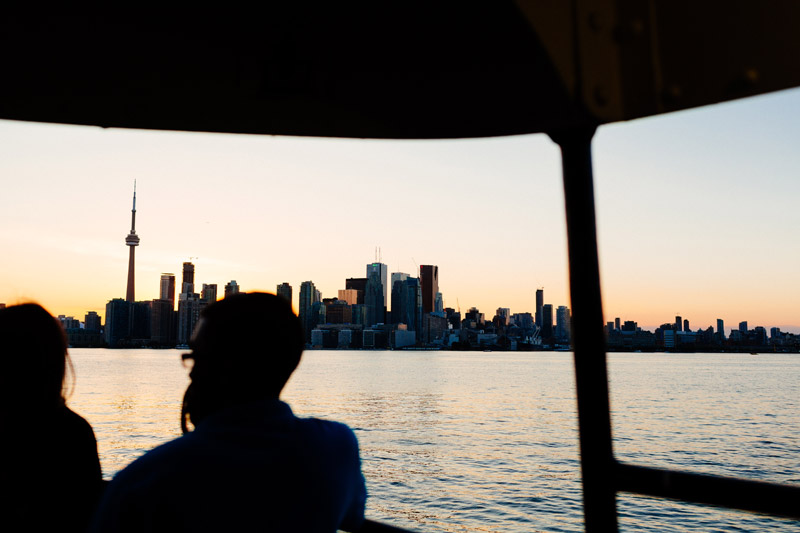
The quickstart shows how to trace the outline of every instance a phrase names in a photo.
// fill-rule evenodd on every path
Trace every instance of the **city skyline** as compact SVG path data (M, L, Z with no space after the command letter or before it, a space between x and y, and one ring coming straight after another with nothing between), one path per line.
M437 264L443 274L440 283L446 306L535 311L535 289L544 286L552 302L569 305L560 164L557 147L543 135L449 141L383 141L244 136L120 130L1 121L0 126L0 171L6 192L0 200L0 302L38 301L57 314L81 316L88 310L102 312L106 299L123 294L127 253L119 241L129 216L131 182L137 179L137 231L148 239L136 252L137 301L158 298L158 275L193 257L206 282L223 284L234 278L246 290L270 291L286 280L297 289L302 281L312 280L326 296L335 296L344 278L360 274L378 244L390 272L415 272L419 263ZM594 147L601 275L606 317L632 318L644 327L655 327L678 313L705 327L722 317L728 325L742 320L799 332L796 302L800 300L800 284L794 277L800 254L793 244L800 217L792 199L800 195L800 183L793 177L800 163L794 147L800 128L792 116L800 109L800 91L795 90L685 112L599 128Z

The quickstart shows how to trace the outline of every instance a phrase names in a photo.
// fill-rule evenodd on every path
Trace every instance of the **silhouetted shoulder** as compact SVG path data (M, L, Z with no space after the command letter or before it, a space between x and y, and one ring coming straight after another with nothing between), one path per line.
M365 482L361 473L357 439L351 429L342 423L309 418L295 418L288 405L276 399L218 412L210 416L192 432L154 449L138 459L118 474L109 486L98 513L94 531L240 531L257 529L267 531L336 531L339 527L355 528L363 522L366 496Z

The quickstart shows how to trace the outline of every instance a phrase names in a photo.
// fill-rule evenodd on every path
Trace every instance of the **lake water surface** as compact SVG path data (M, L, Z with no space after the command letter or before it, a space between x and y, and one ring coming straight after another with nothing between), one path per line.
M572 359L570 353L329 351L308 351L282 396L298 415L335 419L349 424L358 435L369 496L366 516L422 531L583 531ZM791 354L610 354L609 360L616 455L625 461L642 464L800 485L800 356ZM94 425L104 474L108 478L147 450L179 435L179 412L188 372L181 366L179 351L72 349L77 381L69 405ZM799 522L623 494L618 499L621 531L799 531Z

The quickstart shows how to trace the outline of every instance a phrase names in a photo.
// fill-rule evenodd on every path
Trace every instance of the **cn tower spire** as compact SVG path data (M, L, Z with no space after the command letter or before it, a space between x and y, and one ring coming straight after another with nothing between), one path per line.
M134 182L133 203L131 228L130 232L126 238L126 245L129 246L129 260L126 299L129 302L135 302L135 247L139 245L139 238L136 234L135 229L136 203L136 179Z

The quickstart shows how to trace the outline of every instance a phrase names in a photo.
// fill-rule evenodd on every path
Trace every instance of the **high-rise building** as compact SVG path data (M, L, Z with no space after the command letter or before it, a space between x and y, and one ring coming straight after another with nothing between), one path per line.
M371 273L377 273L381 284L381 290L383 297L384 306L386 305L388 294L388 269L387 265L380 262L377 262L366 265L366 276L369 281Z
M201 299L208 305L217 301L217 284L203 284L201 292Z
M542 328L543 320L542 322L543 299L543 289L536 289L536 301L535 322L537 327Z
M345 290L355 290L359 291L358 300L357 304L364 304L364 296L366 289L367 278L347 278L346 283Z
M676 316L675 319L674 327L675 331L679 331L677 332L683 331L683 326L682 317L680 316Z
M132 303L120 298L116 298L109 301L106 306L105 313L105 321L104 332L105 340L109 347L114 348L123 345L129 338L130 329L131 309Z
M621 330L621 321L620 317L616 317L614 321L614 329L618 330L617 331Z
M396 324L406 324L408 330L415 331L421 331L423 321L422 302L422 295L420 281L418 278L408 277L401 281L396 281L392 289L392 321Z
M390 292L394 290L395 282L399 281L401 282L410 277L410 275L405 273L399 272L391 273L389 288ZM394 298L392 295L391 300L391 310L394 311Z
M553 313L552 304L545 304L542 308L542 325L541 338L546 339L553 337Z
M88 331L94 331L99 332L101 329L101 321L100 317L97 312L93 311L89 311L85 316L84 321L84 329Z
M509 325L511 316L510 308L497 308L495 316L499 319L502 325L505 326Z
M192 293L182 292L179 296L178 309L177 332L177 342L180 344L188 344L196 324L199 319L199 315L203 305L201 302L200 295L196 293Z
M155 346L164 347L174 347L177 342L176 334L177 328L177 315L174 309L174 303L167 299L158 299L151 302L151 341Z
M739 331L743 333L747 333L748 331L748 323L747 321L743 321L739 323Z
M231 281L225 285L224 299L232 295L240 292L240 288L235 279Z
M721 340L725 340L725 335L724 322L721 318L716 320L717 326L717 331L719 335L719 339Z
M563 342L568 342L570 339L570 321L571 321L569 308L565 306L558 306L556 314L556 332L555 334L556 338Z
M160 295L158 299L170 301L172 304L174 310L175 294L175 275L171 273L162 273L160 280Z
M438 270L438 266L434 265L420 265L420 279L422 294L422 304L424 313L430 313L435 311L436 299L436 295L439 291Z
M317 291L312 281L305 281L301 283L299 295L299 318L303 326L306 342L310 341L311 330L316 323L312 316L312 310L313 304L317 301Z
M363 292L353 289L339 289L338 292L338 299L344 301L349 305L357 305L360 298L363 302Z
M276 295L283 297L287 301L288 301L291 306L292 302L292 287L288 282L284 282L276 286Z
M688 319L684 319L683 322L683 331L686 332L690 332L690 324Z
M194 280L195 266L190 262L183 262L182 282L181 293L194 293Z
M369 326L385 322L385 304L383 286L379 270L374 270L369 274L364 297L364 304L366 308L366 319Z
M137 235L135 229L136 201L136 181L134 185L133 199L132 218L131 230L126 239L126 244L129 248L129 257L128 274L126 296L126 301L131 303L135 301L135 248L139 245L140 239Z

